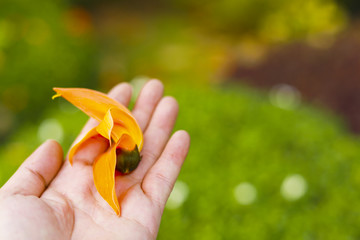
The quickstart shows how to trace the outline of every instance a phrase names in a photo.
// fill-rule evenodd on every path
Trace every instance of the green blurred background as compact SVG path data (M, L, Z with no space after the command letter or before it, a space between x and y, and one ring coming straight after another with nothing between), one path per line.
M340 40L350 32L354 46L360 46L360 30L357 18L359 5L355 0L233 0L213 1L165 0L147 1L143 0L117 1L1 0L0 5L0 187L8 179L26 157L47 138L59 140L66 152L86 120L86 116L61 99L51 100L52 87L85 87L105 91L121 81L130 81L137 93L147 79L160 78L166 86L166 93L176 97L181 105L176 129L186 129L193 139L189 155L166 207L158 239L360 239L360 158L359 139L350 120L360 115L357 97L360 74L357 69L351 76L356 80L347 82L349 91L339 93L348 74L341 66L333 75L328 63L332 61L334 66L344 65L356 70L360 63L359 53ZM296 66L303 50L285 50L299 44L312 53L321 51L321 58L306 57L304 67ZM271 65L279 60L272 52L291 51L280 65ZM312 80L302 79L292 84L291 79L305 71L311 72ZM262 77L251 77L243 72L262 73ZM284 81L283 73L285 68L292 73ZM349 58L337 58L343 52L348 53ZM353 106L349 111L340 111L348 106ZM328 85L334 86L332 91L326 91Z

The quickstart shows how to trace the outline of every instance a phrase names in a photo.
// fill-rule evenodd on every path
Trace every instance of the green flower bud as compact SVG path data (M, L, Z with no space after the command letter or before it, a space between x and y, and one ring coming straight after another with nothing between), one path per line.
M117 158L116 161L116 169L120 172L125 175L130 173L137 168L138 165L141 159L139 151L137 145L136 145L134 150L130 151L129 151L119 148L116 151Z

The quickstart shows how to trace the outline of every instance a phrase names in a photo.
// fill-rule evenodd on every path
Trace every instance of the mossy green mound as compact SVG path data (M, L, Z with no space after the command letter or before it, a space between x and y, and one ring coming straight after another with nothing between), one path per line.
M189 196L180 207L173 209L172 205L165 211L158 239L337 239L355 239L359 236L360 190L360 151L358 141L345 132L338 120L331 115L306 106L301 106L294 110L284 110L272 105L267 97L242 88L228 88L220 90L178 90L174 92L181 104L178 126L189 131L192 138L190 153L181 173L179 180L188 187L187 191L181 190L176 192L175 201L181 194ZM235 187L244 182L256 189L256 195L248 205L239 204L234 195ZM291 200L291 194L295 194L299 190L301 197ZM283 185L284 179L293 179L293 184ZM252 193L244 191L241 197L246 200L246 195ZM281 193L281 185L289 194ZM296 175L306 182L297 181Z

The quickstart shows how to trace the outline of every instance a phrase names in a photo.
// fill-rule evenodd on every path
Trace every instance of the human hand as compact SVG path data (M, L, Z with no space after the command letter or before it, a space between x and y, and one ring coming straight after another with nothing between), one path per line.
M0 190L0 239L133 239L152 239L156 238L165 204L172 189L188 151L190 139L188 134L184 131L179 131L170 136L177 116L178 108L176 100L170 97L162 98L163 90L162 84L156 80L151 80L143 88L136 102L133 113L144 133L144 145L141 153L142 159L136 170L129 175L116 176L116 190L121 208L121 215L117 216L104 199L100 196L95 187L92 172L92 164L97 156L107 148L107 142L102 138L92 138L86 144L74 157L73 167L67 160L63 163L63 154L60 145L52 140L48 140L37 149L19 168L16 172ZM122 83L111 90L108 95L125 105L129 103L132 90L130 84ZM91 118L82 131L81 136L98 123Z

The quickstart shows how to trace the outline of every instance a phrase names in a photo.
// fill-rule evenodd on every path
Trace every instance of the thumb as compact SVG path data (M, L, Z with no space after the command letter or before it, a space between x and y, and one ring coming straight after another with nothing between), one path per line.
M1 189L4 193L9 194L34 195L40 197L41 195L52 180L55 177L61 166L63 161L63 152L60 144L53 140L48 140L40 146L32 155L27 158L14 174L8 181Z

